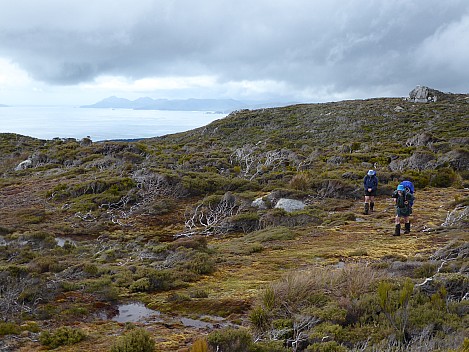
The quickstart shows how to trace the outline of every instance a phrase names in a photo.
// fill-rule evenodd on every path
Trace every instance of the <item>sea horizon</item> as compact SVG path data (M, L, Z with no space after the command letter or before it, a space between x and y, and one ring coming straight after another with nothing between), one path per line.
M117 140L131 140L149 138L187 131L196 128L204 126L215 120L225 117L228 114L210 111L183 111L161 110L138 110L118 108L83 108L79 106L61 105L18 105L0 107L0 133L14 133L40 139L69 138L81 139L87 137L94 141Z

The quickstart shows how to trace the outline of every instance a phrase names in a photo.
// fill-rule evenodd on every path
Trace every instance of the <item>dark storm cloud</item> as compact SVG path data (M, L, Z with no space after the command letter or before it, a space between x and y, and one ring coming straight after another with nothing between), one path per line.
M255 1L207 0L197 1L185 0L97 1L19 0L3 6L0 12L0 56L9 58L37 79L51 84L68 85L89 81L101 75L123 76L133 79L148 77L214 75L220 83L232 81L268 80L282 82L297 91L363 92L378 89L377 96L386 93L405 93L417 84L426 84L442 90L468 91L469 71L466 67L469 57L469 7L467 0L387 1L338 0L322 1L303 0Z

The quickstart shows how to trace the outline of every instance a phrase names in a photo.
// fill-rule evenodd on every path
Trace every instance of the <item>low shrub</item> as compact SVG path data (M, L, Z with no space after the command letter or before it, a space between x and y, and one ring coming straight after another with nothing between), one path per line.
M176 205L175 201L169 198L165 199L159 199L155 201L152 205L152 211L154 215L161 215L170 213L174 210Z
M428 278L432 276L436 273L437 268L437 264L427 263L423 263L421 266L414 269L414 275L412 275L416 278Z
M205 338L201 338L197 340L196 340L192 346L191 347L190 352L208 352L208 344L206 339Z
M39 257L34 259L31 263L30 265L31 271L33 271L37 273L45 273L50 271L51 267L54 267L54 264L57 264L55 258L48 257L46 256L42 256L44 257Z
M302 172L297 174L291 179L288 186L296 190L306 191L310 188L312 179L310 175L308 173Z
M430 177L430 186L434 187L445 188L452 186L452 185L456 180L456 173L450 168L442 168L434 171Z
M86 287L85 291L91 293L101 300L106 301L114 301L118 299L118 289L114 285L110 278L101 278L103 279L91 280L86 283Z
M70 327L61 327L52 332L48 331L43 331L40 335L39 339L42 345L46 346L53 349L61 346L68 345L72 345L78 343L86 338L86 334L80 329L74 329Z
M307 348L306 351L311 352L346 352L347 348L341 345L334 341L326 341L328 342L314 343Z
M150 280L147 278L140 278L132 283L129 288L131 292L149 292L150 290Z
M249 234L244 237L245 242L251 243L254 242L266 242L280 240L291 240L295 238L294 233L290 229L286 227L280 226L281 227L268 228L254 232Z
M189 261L182 266L199 275L205 275L212 274L215 270L215 262L213 258L211 258L209 254L201 252L197 252L191 257Z
M0 322L0 336L11 335L16 335L20 333L22 331L21 330L20 326L14 323L8 322Z
M168 295L166 299L166 302L171 303L175 303L186 302L191 301L191 297L188 296L188 295L177 293L172 293Z
M21 210L17 212L17 216L19 220L23 223L28 224L38 224L44 221L46 217L45 209L27 208Z
M166 291L172 289L174 285L174 278L170 271L152 271L149 275L148 279L149 281L149 291L152 292L156 291L157 292Z
M119 338L113 345L110 350L110 352L153 352L155 349L155 344L154 340L150 336L149 332L141 328L131 330L124 335Z
M208 298L209 294L209 293L207 290L203 289L197 289L189 292L189 296L192 298Z
M254 352L289 352L292 350L286 347L285 348L283 341L269 341L265 342L259 342L255 344L252 350Z
M10 234L14 232L13 230L7 227L0 226L0 236L6 235Z
M206 237L202 236L197 236L198 235L195 236L180 238L167 245L167 249L174 250L180 247L196 249L203 250L207 248L207 241Z
M91 263L85 263L83 267L83 272L87 274L91 277L95 277L98 276L99 272L99 269L95 264Z
M267 310L260 306L256 306L249 314L249 316L250 322L254 328L260 331L264 331L268 326L270 318Z
M248 331L244 329L224 328L226 329L217 330L212 332L208 335L207 340L209 347L209 351L220 351L241 352L245 352L250 351L250 349L253 344L252 337Z

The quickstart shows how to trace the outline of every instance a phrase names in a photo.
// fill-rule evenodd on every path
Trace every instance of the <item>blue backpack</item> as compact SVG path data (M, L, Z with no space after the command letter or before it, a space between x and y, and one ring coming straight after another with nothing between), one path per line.
M411 181L405 180L400 183L400 185L404 186L406 191L407 192L413 195L414 195L415 189L413 183ZM409 202L410 206L413 206L414 200L413 198L412 201Z

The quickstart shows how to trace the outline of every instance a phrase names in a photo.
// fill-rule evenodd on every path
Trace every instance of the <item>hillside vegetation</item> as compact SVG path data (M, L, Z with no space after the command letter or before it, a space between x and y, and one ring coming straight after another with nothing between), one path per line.
M131 142L94 142L87 138L42 140L14 134L0 134L0 351L36 351L55 348L60 351L287 351L464 351L469 347L469 270L467 264L469 253L469 95L447 94L434 103L415 103L396 97L238 111L201 128L177 134ZM394 237L394 207L390 195L402 179L409 179L417 186L411 234ZM368 169L376 169L380 184L374 213L363 215L362 180ZM120 305L135 302L142 303L156 313L147 319L126 323L115 321ZM302 206L294 210L278 207L285 200ZM127 340L141 349L124 349Z

